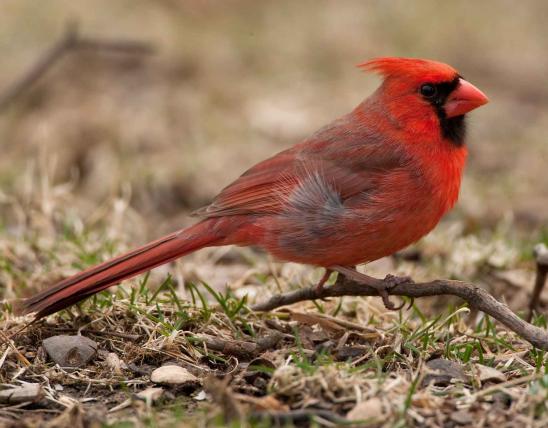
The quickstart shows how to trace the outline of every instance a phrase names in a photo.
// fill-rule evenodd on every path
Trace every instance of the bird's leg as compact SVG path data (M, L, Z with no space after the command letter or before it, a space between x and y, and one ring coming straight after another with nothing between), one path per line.
M373 288L378 292L380 297L381 297L386 308L390 310L399 310L405 305L403 304L397 307L390 301L387 289L388 290L400 284L405 283L412 282L411 278L407 277L397 277L392 275L388 275L382 281L359 272L353 267L337 266L339 265L330 267L332 270L337 272L354 281Z
M330 276L333 271L332 269L326 268L325 267L325 272L324 274L318 283L315 287L315 291L317 294L321 294L323 292L325 283L326 283Z

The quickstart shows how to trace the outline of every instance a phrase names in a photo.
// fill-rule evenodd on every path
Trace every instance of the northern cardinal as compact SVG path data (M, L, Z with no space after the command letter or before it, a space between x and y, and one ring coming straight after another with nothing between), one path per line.
M359 65L363 70L376 72L383 76L383 84L351 112L337 119L298 144L254 166L221 191L211 204L196 213L203 218L199 222L125 254L74 275L23 301L22 308L25 313L34 312L37 319L62 309L124 280L202 248L232 244L260 246L279 259L324 267L327 273L317 287L322 287L329 274L336 271L359 280L365 277L354 269L355 265L390 255L416 241L434 228L441 218L456 203L466 156L464 114L488 102L487 97L449 65L431 60L387 57L374 59Z

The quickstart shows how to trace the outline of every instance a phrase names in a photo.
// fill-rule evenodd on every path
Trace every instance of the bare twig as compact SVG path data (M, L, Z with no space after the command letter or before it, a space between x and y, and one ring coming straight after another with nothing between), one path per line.
M543 329L530 324L519 317L504 304L498 301L486 291L470 283L451 280L436 280L431 282L419 283L405 283L397 285L387 290L390 295L403 296L414 298L444 295L453 295L459 297L467 302L471 308L481 311L491 316L516 333L536 347L541 349L548 350L548 332ZM348 279L340 275L334 285L320 290L316 288L306 288L283 294L274 296L267 301L253 306L252 309L258 311L269 311L279 307L302 301L344 296L379 296L376 289ZM373 279L381 284L383 280Z
M208 349L220 352L226 355L232 355L241 358L251 358L258 353L272 348L276 346L279 341L283 338L283 334L277 331L273 330L269 335L259 338L256 342L252 342L235 340L226 340L219 337L203 336L204 335L195 336L188 339L194 342L202 343L206 345Z
M69 23L63 35L47 50L40 56L32 66L7 88L4 92L0 94L0 110L5 107L35 82L66 54L71 51L78 50L86 50L103 51L115 53L134 54L150 54L154 52L153 48L150 44L138 41L128 40L121 40L99 39L80 36L76 23Z
M203 343L210 350L221 352L222 354L235 356L241 358L251 358L255 353L257 349L257 344L252 342L233 340L227 340L217 337L195 336L193 337L189 337L190 342Z
M527 317L527 321L531 321L534 311L538 309L539 302L541 293L545 285L547 274L548 276L548 248L543 243L535 245L534 254L536 261L536 274L535 283L529 306L529 312Z

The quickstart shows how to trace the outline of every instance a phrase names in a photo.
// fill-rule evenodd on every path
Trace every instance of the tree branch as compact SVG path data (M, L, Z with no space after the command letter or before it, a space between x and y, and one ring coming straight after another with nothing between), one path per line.
M527 317L527 321L531 321L534 311L538 309L541 293L544 287L548 273L548 248L543 243L535 245L534 254L536 261L536 274L535 283L529 306L529 312Z
M419 283L405 283L397 285L387 290L389 295L402 296L414 298L431 296L450 295L456 296L466 301L470 307L486 313L513 331L536 347L548 351L548 332L527 322L516 315L504 304L498 301L486 291L470 283L452 280L436 280L431 282ZM283 294L274 296L267 301L253 306L252 309L258 311L269 311L279 307L302 301L345 296L379 296L376 289L348 279L340 275L335 284L324 288L320 291L316 288L306 288Z
M134 40L112 39L101 39L81 36L78 30L76 23L69 22L64 33L55 43L38 58L34 64L0 94L0 110L8 105L50 69L56 63L69 52L79 50L91 50L99 52L103 51L120 54L145 55L153 53L155 49L148 43Z

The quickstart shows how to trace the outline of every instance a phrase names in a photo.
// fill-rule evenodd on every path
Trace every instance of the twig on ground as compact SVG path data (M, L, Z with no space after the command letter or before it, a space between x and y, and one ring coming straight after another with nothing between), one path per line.
M249 359L259 353L276 346L278 342L283 339L284 335L274 329L269 335L260 338L255 342L232 340L227 340L217 337L198 335L188 339L191 341L205 344L208 349L220 352L226 355L231 355L236 357Z
M529 312L527 317L527 321L531 321L534 311L538 309L541 293L544 287L548 273L548 248L543 243L535 245L534 254L536 261L536 274L535 283L529 306Z
M96 39L97 38L84 37L79 34L77 25L73 23L69 23L60 39L56 41L53 45L40 56L32 66L15 81L2 93L0 93L0 110L5 107L23 92L43 75L68 52L78 50L84 50L105 51L114 53L135 54L150 54L154 52L154 48L150 44L138 41L126 40Z
M548 332L527 322L516 315L504 304L498 301L486 291L470 283L452 280L436 280L431 282L419 283L407 283L399 284L387 290L389 295L402 296L413 298L446 295L453 295L459 297L467 302L471 308L484 312L500 322L536 347L548 351ZM269 311L279 307L303 301L345 296L379 296L378 292L375 288L366 286L339 275L335 284L320 290L314 287L301 289L284 294L274 296L267 301L253 306L252 309L256 311ZM381 283L383 280L371 278L371 280Z

